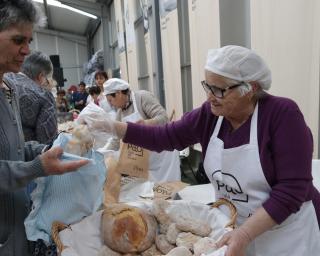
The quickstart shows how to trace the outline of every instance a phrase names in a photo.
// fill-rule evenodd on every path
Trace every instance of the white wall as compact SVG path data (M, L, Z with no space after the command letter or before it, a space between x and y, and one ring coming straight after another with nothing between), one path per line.
M192 83L193 108L199 107L206 99L206 95L200 83L204 78L204 68L208 49L220 47L220 32L219 9L219 0L189 0L189 16L191 61Z
M266 1L251 1L251 22L252 48L265 58L272 71L273 81L270 92L273 94L291 98L297 102L304 115L306 121L312 131L315 145L314 150L314 155L317 156L318 147L319 95L319 58L320 54L319 50L320 42L320 1L316 0L270 0Z
M88 61L88 52L87 47L86 38L66 33L61 33L48 30L39 29L34 32L34 39L30 47L34 50L38 50L43 52L48 55L60 55L60 64L63 69L64 77L67 81L65 83L66 90L71 84L77 84L81 81L83 72L83 64Z
M177 8L168 13L163 17L161 17L161 39L162 49L163 71L164 82L165 100L166 108L168 116L170 116L174 110L174 119L178 119L182 116L183 112L182 90L181 79L181 72L179 34L178 17Z

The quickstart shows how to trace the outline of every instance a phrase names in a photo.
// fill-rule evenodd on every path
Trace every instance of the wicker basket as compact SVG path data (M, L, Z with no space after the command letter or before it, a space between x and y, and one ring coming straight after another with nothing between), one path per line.
M52 234L52 238L56 245L58 249L59 253L58 255L61 255L61 252L68 247L63 245L62 241L61 241L58 233L67 228L71 229L70 225L67 225L63 223L56 221L52 223L52 231L51 229ZM212 208L219 208L219 206L224 205L225 205L229 208L231 217L229 222L228 223L225 227L226 228L230 228L234 229L236 225L237 213L236 207L231 202L226 199L219 199L214 203L212 204Z

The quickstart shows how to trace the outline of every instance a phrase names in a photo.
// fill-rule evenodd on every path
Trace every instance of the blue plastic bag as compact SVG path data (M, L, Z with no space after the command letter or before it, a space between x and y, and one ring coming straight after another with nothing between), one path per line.
M81 159L90 159L90 162L76 171L64 174L38 178L35 181L36 187L31 194L31 199L33 203L32 209L25 221L26 232L28 240L35 241L41 239L47 242L51 242L50 234L53 221L59 221L65 224L72 224L78 222L83 218L90 215L99 209L103 201L103 187L106 176L106 168L103 155L91 149L84 157L81 157L67 153L64 153L61 157L63 161L67 161ZM71 138L71 135L61 133L52 146L61 146L63 149Z

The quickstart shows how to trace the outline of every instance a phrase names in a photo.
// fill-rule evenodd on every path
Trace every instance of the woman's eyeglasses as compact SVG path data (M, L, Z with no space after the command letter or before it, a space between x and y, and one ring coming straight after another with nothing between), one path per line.
M240 86L244 84L244 82L240 82L239 84L232 85L222 89L214 85L210 85L205 82L206 81L201 81L201 83L206 93L207 93L211 92L215 97L220 98L224 98L224 93L228 90L230 90Z

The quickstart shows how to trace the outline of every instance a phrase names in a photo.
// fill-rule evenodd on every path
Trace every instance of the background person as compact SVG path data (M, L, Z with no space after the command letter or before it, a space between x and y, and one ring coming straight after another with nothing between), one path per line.
M66 93L64 89L59 89L57 92L56 105L57 111L60 112L68 112L69 110L69 105L67 100L66 97L65 99Z
M100 88L99 100L103 100L105 98L102 93L104 89L103 90L103 86L104 82L108 80L108 76L106 72L104 71L96 71L95 75L94 76L95 82L95 86L96 86ZM87 104L88 104L94 100L90 96L87 99Z
M320 234L319 230L320 210L320 196L312 181L311 168L313 147L312 136L296 103L289 99L270 95L265 92L271 85L271 72L261 57L251 50L240 46L227 46L209 51L205 68L205 80L201 83L209 99L202 106L186 114L178 121L161 126L143 126L133 123L90 120L91 128L101 129L116 134L127 143L132 143L155 151L180 149L201 142L206 173L215 189L216 199L225 198L232 201L238 210L237 228L222 237L217 246L228 245L225 256L254 256L259 255L270 256L288 254L293 256L316 255L320 249Z
M97 99L95 99L96 104L98 102L99 102L99 106L106 112L108 113L111 112L111 114L113 110L112 108L106 99L103 93L104 89L103 84L108 80L108 76L106 72L104 71L96 71L94 78L95 78L95 84L100 90L100 94L99 94ZM89 97L87 99L87 104L88 104L93 101L93 100L90 94Z
M145 90L131 91L127 82L121 79L113 78L106 81L104 85L104 91L103 93L107 98L111 106L117 109L116 120L127 122L135 122L147 125L159 125L167 123L169 120L166 111L160 104L153 94ZM150 180L158 182L181 180L179 151L165 151L160 153L154 152L150 152L149 167ZM118 150L119 148L119 140L117 139L110 143L109 149Z
M86 105L88 94L86 91L86 84L84 82L80 82L79 85L79 90L77 92L73 93L72 97L72 101L75 109L81 111Z
M101 91L100 87L96 86L93 86L89 88L89 94L91 98L91 102L95 103L98 106L100 106L100 102L99 95L101 95Z
M23 63L20 73L9 73L8 75L13 82L17 86L17 90L19 97L20 113L25 141L29 141L33 140L45 144L50 144L57 134L57 125L56 106L55 99L50 91L50 82L53 69L52 64L48 56L36 50L26 57Z
M13 256L25 256L31 254L29 245L27 241L23 222L29 211L29 201L24 186L37 177L62 174L66 172L74 170L88 162L84 160L62 163L59 159L62 153L62 149L58 147L49 150L41 154L45 149L43 145L32 142L25 143L21 124L16 87L13 81L8 78L4 78L4 73L11 72L18 73L26 55L30 54L29 45L32 39L33 26L37 24L43 24L44 19L39 12L31 0L13 0L9 1L1 2L0 7L0 132L0 214L0 255Z

